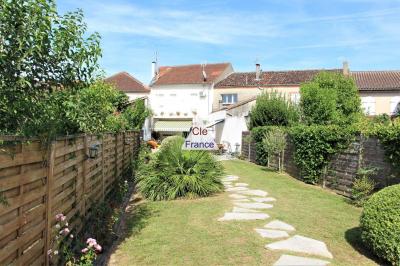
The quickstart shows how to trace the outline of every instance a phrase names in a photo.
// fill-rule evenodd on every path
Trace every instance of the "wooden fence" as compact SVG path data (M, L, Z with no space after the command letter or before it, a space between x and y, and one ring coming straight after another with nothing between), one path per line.
M112 188L114 181L128 170L139 148L139 132L130 131L125 133L113 134L105 134L101 136L91 135L82 135L59 138L45 147L37 140L23 141L15 137L6 136L0 137L7 145L0 153L0 196L8 201L5 205L0 203L0 265L43 265L48 263L46 254L52 245L52 238L56 232L55 225L55 215L62 212L70 222L69 227L74 234L80 232L89 211L94 202L102 201ZM98 154L96 158L92 159L88 157L89 149L97 144Z

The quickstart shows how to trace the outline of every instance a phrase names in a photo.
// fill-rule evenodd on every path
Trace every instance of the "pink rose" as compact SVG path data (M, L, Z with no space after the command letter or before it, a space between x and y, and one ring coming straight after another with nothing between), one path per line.
M85 248L81 250L82 253L86 253L90 250L87 248Z

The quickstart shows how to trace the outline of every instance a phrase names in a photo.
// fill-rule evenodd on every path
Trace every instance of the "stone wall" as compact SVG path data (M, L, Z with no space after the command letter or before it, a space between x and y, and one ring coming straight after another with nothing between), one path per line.
M378 168L377 174L371 178L377 183L378 188L384 187L390 185L400 183L400 179L394 177L391 165L385 161L384 149L376 138L370 138L358 137L347 149L336 155L332 158L322 178L322 186L335 190L338 193L350 197L352 185L357 177L357 171L363 167L374 167ZM284 162L283 167L286 172L297 179L301 179L300 169L296 166L294 159L294 147L289 137L287 140L287 146L284 153ZM256 163L256 150L254 141L249 145L243 137L242 155L250 161ZM277 165L278 158L275 157L270 159L270 168L277 169ZM243 132L243 136L249 135L249 132ZM249 146L251 158L248 158L249 150Z

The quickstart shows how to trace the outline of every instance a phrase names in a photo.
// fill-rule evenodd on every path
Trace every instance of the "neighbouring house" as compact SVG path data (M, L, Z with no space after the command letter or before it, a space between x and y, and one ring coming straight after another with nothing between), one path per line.
M359 90L363 108L365 113L372 116L376 115L385 114L394 115L399 108L400 98L400 71L351 71L351 75L355 81Z
M225 78L233 72L232 64L228 63L204 64L183 65L179 66L162 66L158 68L153 61L152 68L153 77L150 86L151 90L150 97L150 105L153 112L152 130L162 138L166 136L181 134L189 131L192 125L193 121L201 121L207 123L210 121L209 116L212 110L214 95L214 85Z
M148 97L150 93L150 89L145 85L128 73L126 72L120 72L118 73L113 75L105 79L105 82L112 84L119 90L124 93L128 96L130 101L140 98Z
M146 106L149 106L149 99L150 89L145 85L128 73L126 72L120 72L109 77L104 80L106 82L112 84L119 90L127 95L129 99L131 105L134 105L136 101L140 99L143 100ZM151 120L150 118L147 118L142 128L143 136L143 140L147 140L151 138L150 124Z
M231 74L216 84L214 90L213 113L211 117L215 117L217 124L215 128L216 143L224 143L225 146L236 147L241 144L241 131L248 131L247 125L249 113L256 100L257 96L264 92L269 92L274 91L284 94L287 99L295 103L300 102L300 85L311 80L317 74L322 71L336 72L353 77L358 88L360 95L364 112L368 115L373 115L386 114L393 115L399 107L400 99L400 71L350 71L348 63L344 61L342 69L293 70L287 71L262 71L259 64L256 64L256 72L237 72Z

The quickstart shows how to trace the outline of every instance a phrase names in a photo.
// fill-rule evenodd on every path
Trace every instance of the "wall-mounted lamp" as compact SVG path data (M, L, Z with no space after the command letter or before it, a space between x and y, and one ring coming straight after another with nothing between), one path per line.
M89 149L89 153L88 158L93 159L94 159L98 157L99 147L100 145L98 144L94 144L90 146Z

